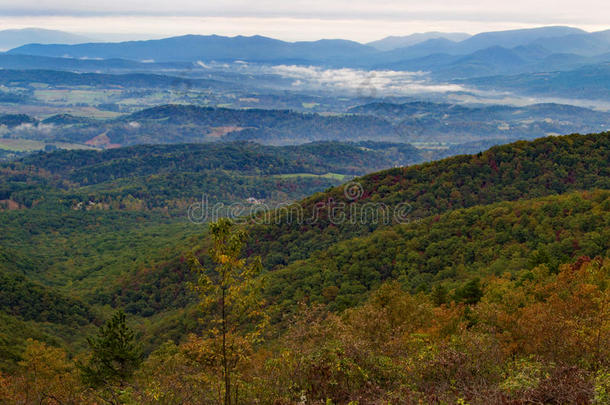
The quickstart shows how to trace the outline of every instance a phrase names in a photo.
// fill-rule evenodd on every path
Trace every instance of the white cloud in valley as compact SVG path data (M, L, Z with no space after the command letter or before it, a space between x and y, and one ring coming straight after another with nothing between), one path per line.
M461 91L465 90L462 86L455 84L447 84L429 83L426 72L416 72L381 70L367 71L347 68L339 69L326 69L318 67L308 66L279 65L264 68L270 72L293 80L293 87L299 90L312 89L349 94L365 97L376 97L401 96L422 93L440 93Z

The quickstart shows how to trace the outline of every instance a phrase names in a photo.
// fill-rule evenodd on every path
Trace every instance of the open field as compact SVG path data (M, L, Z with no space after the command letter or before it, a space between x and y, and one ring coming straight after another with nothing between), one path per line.
M322 175L318 175L309 173L295 173L291 174L281 174L272 177L283 178L285 179L290 178L308 177L311 178L322 178L343 181L347 180L351 176L342 174L332 173L327 173Z
M44 150L45 146L50 145L54 146L60 149L76 150L81 149L96 149L87 145L59 142L46 143L41 141L22 139L0 139L0 149L5 150L19 152L27 152Z

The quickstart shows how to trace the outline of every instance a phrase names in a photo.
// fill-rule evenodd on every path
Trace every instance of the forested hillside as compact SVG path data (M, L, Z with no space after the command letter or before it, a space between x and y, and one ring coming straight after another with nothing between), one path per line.
M373 139L379 142L417 143L428 148L453 146L469 142L496 140L494 144L555 134L577 132L598 132L605 129L610 116L608 112L566 105L548 103L517 107L498 105L476 107L445 103L416 101L404 103L378 102L346 107L345 111L324 114L283 109L235 108L172 104L137 109L131 102L125 107L136 112L119 114L118 105L102 107L113 110L110 117L98 118L71 115L66 113L36 117L25 114L12 114L0 115L0 133L3 138L42 142L57 147L85 147L112 148L129 145L248 141L269 145L294 145L320 141L365 142ZM49 92L50 96L65 97L63 87ZM136 90L145 93L166 94L156 90ZM129 92L124 89L126 99L131 100ZM107 93L117 92L113 87ZM204 106L210 102L202 100Z
M50 120L51 126L20 127L19 138L50 142L66 142L111 147L144 144L189 143L227 141L251 141L274 145L291 145L319 141L350 141L354 142L375 139L379 141L407 142L407 138L393 131L392 125L386 120L369 116L346 114L326 115L285 110L239 109L208 107L193 105L162 105L112 119L82 120ZM11 117L6 118L7 124L18 125L14 120L19 119L24 122L36 123L39 121L32 117Z
M306 260L294 262L271 273L267 293L271 301L294 308L303 301L328 304L330 309L337 310L352 307L360 303L386 280L399 280L405 289L411 293L455 290L457 301L472 299L458 296L467 283L479 277L500 276L530 269L543 264L555 273L561 263L568 263L580 256L610 256L610 194L607 190L567 194L530 200L481 205L470 208L454 210L439 216L431 216L415 223L400 225L378 230L365 237L350 239L313 254Z
M226 144L212 143L202 144L154 145L137 146L101 151L75 150L29 156L21 161L21 165L34 167L48 171L54 174L67 175L68 179L81 185L99 183L107 180L136 175L149 175L166 173L171 171L190 172L200 172L211 169L243 172L245 174L264 174L269 175L302 173L325 174L330 172L355 175L378 170L383 166L404 165L416 162L421 159L416 149L407 144L386 144L374 142L357 143L321 142L295 146L271 147L249 142L235 142ZM395 160L390 160L395 156L384 156L384 147L400 148ZM88 181L82 181L86 176Z
M282 209L266 217L267 223L246 225L250 236L247 253L262 255L265 269L272 270L268 286L268 299L287 309L302 301L323 302L337 309L355 305L387 278L401 278L411 291L430 290L435 284L466 282L473 276L515 270L542 263L555 267L577 255L605 255L608 248L606 237L607 206L594 203L601 218L592 219L592 206L585 197L576 194L567 200L555 199L547 203L554 206L533 210L531 223L524 214L512 219L510 213L533 208L535 204L544 205L546 200L521 206L501 202L527 200L579 190L610 189L610 175L606 162L609 156L609 134L544 138L533 142L521 142L494 148L479 155L456 157L406 168L394 169L355 179L361 186L355 199L341 186L301 201L297 206L302 209ZM160 267L135 273L111 288L98 290L100 302L118 305L135 314L155 313L167 305L173 308L170 297L185 297L189 292L179 283L190 276L183 257L177 257ZM585 223L582 230L579 218L574 224L566 223L572 212ZM482 228L472 237L465 228L476 225ZM338 214L346 217L330 217L333 208L342 207ZM398 207L402 224L396 223L394 207ZM454 212L462 217L455 224L450 221ZM504 203L504 206L486 209L487 204ZM472 206L480 208L463 212L454 210ZM401 239L406 232L414 241L408 242ZM314 222L308 221L314 213L318 216ZM303 213L302 223L297 216L298 211ZM477 224L476 219L492 221ZM549 223L544 216L556 218ZM389 222L382 221L387 212ZM562 204L570 209L560 211Z
M218 203L236 204L245 209L258 206L246 200L251 197L270 207L279 203L287 203L338 184L355 175L420 160L419 152L409 145L398 145L369 142L364 144L320 143L281 147L262 146L254 143L229 143L174 145L145 145L101 151L77 150L35 154L0 165L0 284L3 294L0 298L0 311L12 325L26 322L29 327L40 329L45 341L77 346L83 344L86 334L69 333L70 327L84 327L103 318L107 302L116 307L123 298L128 301L124 308L130 312L150 316L166 310L184 308L192 297L172 296L171 291L183 291L190 274L150 282L143 290L127 297L113 289L121 279L154 268L177 255L193 242L191 237L204 231L201 224L189 223L188 207L205 197L211 206ZM0 341L0 350L6 350L15 359L14 349L22 346L24 337L11 330L1 332L7 340ZM139 305L140 296L160 284L170 284L169 290L159 289L153 293L156 303L149 307Z
M609 266L610 232L610 133L553 137L498 146L481 153L381 171L353 179L358 168L418 157L412 148L369 143L355 144L318 143L280 148L244 143L204 145L139 146L103 151L66 151L34 155L1 166L4 209L0 214L1 321L0 334L0 394L14 402L43 401L51 395L62 403L90 403L103 398L120 403L215 403L225 386L223 356L232 356L230 386L243 403L498 403L607 403L610 382ZM255 190L278 178L295 182L292 197L314 185L306 181L334 178L333 186L289 206L232 221L222 220L206 228L179 220L169 209L172 200L196 189L187 179L207 179L198 184L220 199L238 201L245 178L254 179ZM124 363L126 371L117 377L104 368L107 357ZM219 328L225 318L233 322L230 329ZM221 338L232 342L222 354Z
M494 147L480 154L458 156L434 162L375 173L357 179L357 193L353 196L343 187L337 187L325 193L312 196L299 204L306 216L316 212L317 218L314 223L294 221L290 212L282 213L280 224L252 225L252 253L262 254L268 267L301 259L340 240L363 235L384 224L384 221L360 220L363 214L372 215L370 211L373 207L377 218L387 214L389 222L396 222L395 209L399 208L402 221L414 221L454 209L505 201L527 199L585 189L610 189L610 133L541 138L531 142L520 142ZM337 223L332 220L332 209L341 203L345 204L345 219ZM354 213L360 216L352 218Z
M35 154L0 166L0 200L13 202L21 206L28 207L53 201L72 208L79 204L93 204L87 208L162 209L179 210L182 215L188 205L201 199L203 193L213 202L241 202L250 197L275 203L291 201L340 183L345 178L395 166L411 164L422 160L421 152L407 144L395 144L371 142L355 143L322 142L294 146L274 147L245 142L168 145L145 145L101 151L74 150Z

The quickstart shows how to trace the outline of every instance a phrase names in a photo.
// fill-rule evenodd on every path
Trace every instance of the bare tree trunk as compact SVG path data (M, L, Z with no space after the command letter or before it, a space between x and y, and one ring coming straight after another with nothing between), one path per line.
M230 379L228 363L227 355L226 342L226 334L227 330L226 325L225 300L225 289L223 285L222 292L222 300L221 304L222 316L222 346L223 364L224 376L225 388L224 405L231 405L231 400Z

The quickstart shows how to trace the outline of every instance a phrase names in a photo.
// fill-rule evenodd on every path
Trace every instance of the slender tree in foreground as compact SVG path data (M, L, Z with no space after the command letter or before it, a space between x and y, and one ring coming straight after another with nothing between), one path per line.
M203 321L207 324L207 338L211 349L212 357L216 358L223 380L222 400L225 405L239 403L239 365L252 351L253 345L260 341L262 332L267 322L267 317L262 308L264 303L261 297L260 272L262 267L260 257L248 261L240 256L247 234L228 219L221 219L209 225L213 243L209 253L214 265L211 269L205 269L194 255L191 259L191 267L200 274L195 288L199 295L204 315Z

